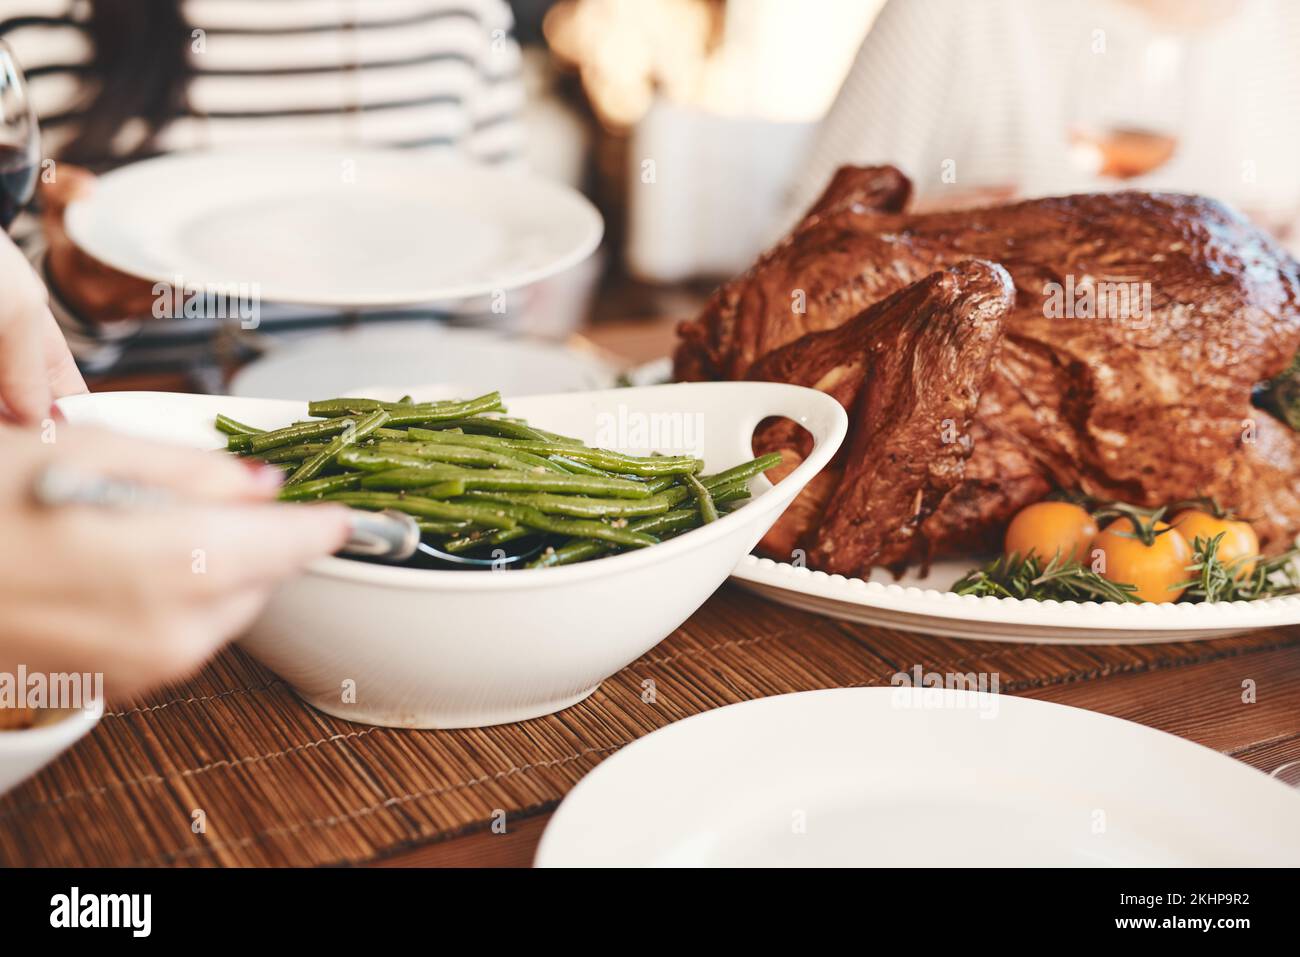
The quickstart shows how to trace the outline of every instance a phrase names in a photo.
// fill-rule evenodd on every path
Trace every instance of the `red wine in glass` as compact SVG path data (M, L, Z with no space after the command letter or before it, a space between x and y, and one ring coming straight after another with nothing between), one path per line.
M0 230L7 231L20 211L31 199L34 194L38 170L38 164L28 148L0 144Z
M10 48L0 39L0 230L7 231L18 214L32 198L35 190L39 160L39 131L22 72Z

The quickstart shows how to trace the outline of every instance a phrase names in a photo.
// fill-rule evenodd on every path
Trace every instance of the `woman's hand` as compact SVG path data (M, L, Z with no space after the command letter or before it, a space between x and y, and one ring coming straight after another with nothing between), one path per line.
M339 549L348 536L347 510L337 506L276 504L279 473L212 453L139 441L104 432L53 424L41 434L0 426L0 598L0 672L24 664L30 672L102 672L112 693L127 693L189 673L253 621L276 583L296 573L305 563ZM86 506L42 507L31 501L31 482L51 462L92 474L137 481L174 492L176 505L120 510Z
M49 415L53 399L86 391L86 386L47 304L46 291L22 254L4 235L0 233L0 402L9 417L25 422L36 422Z
M97 322L150 317L155 298L152 282L119 272L86 254L69 239L64 224L65 209L69 203L88 194L95 186L95 177L87 169L60 162L55 168L53 180L41 182L42 224L47 244L46 268L57 295L82 319Z

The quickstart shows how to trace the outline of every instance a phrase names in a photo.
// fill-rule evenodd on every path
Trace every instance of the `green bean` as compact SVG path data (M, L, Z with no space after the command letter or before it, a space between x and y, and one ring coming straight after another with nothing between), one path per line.
M459 429L476 434L483 434L494 437L535 440L547 440L548 436L540 431L520 423L498 418L477 417L448 420L440 423L438 429L419 429L420 433L431 432L442 432L446 430ZM411 437L432 441L436 439L424 434L418 434ZM568 440L579 445L578 440Z
M436 482L454 479L462 479L467 489L496 491L555 492L637 499L649 497L650 493L643 483L619 479L545 473L460 469L450 466L442 467L434 463L426 463L422 468L406 466L368 473L361 481L362 488L383 489L417 489Z
M298 423L282 429L246 437L248 449L256 454L271 449L335 435L356 426L355 420L348 418L338 418L326 420Z
M769 453L760 457L733 467L711 476L699 476L702 484L711 489L723 484L727 484L741 480L747 481L751 478L774 467L782 462L782 456L778 453Z
M447 463L513 470L529 470L536 466L517 457L487 449L439 443L426 443L382 441L373 446L378 454L389 453ZM542 471L551 471L547 467Z
M620 473L649 477L681 474L699 471L703 463L691 456L632 456L607 450L567 445L549 440L530 440L450 433L440 433L434 430L411 429L412 437L422 440L494 449L509 454L527 452L541 456L558 456L568 461L596 467L606 473Z
M447 551L457 553L481 546L504 544L529 533L524 527L504 530L485 530L451 540L444 545ZM748 498L750 494L744 482L734 480L731 484L720 485L711 490L715 505L721 505ZM680 485L676 485L655 496L631 503L637 505L646 502L666 500L672 505L680 504L690 496L689 490ZM660 528L647 518L629 525L632 530L658 535ZM699 514L697 508L693 506L676 512L663 512L655 517L660 518L669 515L692 517L693 521ZM496 498L492 493L470 492L471 497ZM520 497L530 498L534 496L508 496L512 498ZM555 496L545 496L549 498L562 498Z
M694 475L689 474L684 477L685 482L696 502L702 519L704 523L712 523L718 519L718 511L710 492Z
M584 447L586 443L576 438L563 435L545 430L534 426L529 426L545 441L549 441L577 447Z
M496 506L478 503L454 503L426 496L415 496L387 493L363 492L343 492L327 496L327 500L363 509L380 510L391 508L422 518L444 521L462 521L485 527L515 527L516 521ZM429 491L441 494L457 483L444 483L444 485L432 487Z
M559 455L550 455L547 460L573 474L578 474L629 478L638 478L625 472L619 472L603 469ZM664 488L672 484L676 476L664 476ZM526 454L516 450L513 454Z
M454 553L460 553L477 547L503 544L518 538L534 534L533 530L520 526L507 529L493 528L487 528L471 532L461 537L450 539L444 543L443 548L447 551Z
M353 489L359 485L360 473L343 473L281 488L279 498L284 501L295 501L318 498L326 494Z
M215 427L220 431L228 435L251 435L263 433L265 430L246 425L219 413L215 419Z
M527 467L562 474L573 474L560 465L552 461L547 457L540 456L526 451L512 450L509 454Z
M555 518L528 506L500 504L499 508L518 525L550 533L601 540L632 547L644 547L655 544L658 540L649 535L631 530L623 524L601 522L597 520L566 518ZM457 499L456 504L475 501L471 499Z
M287 481L287 485L295 485L307 480L315 478L328 464L332 463L344 448L365 437L388 421L391 415L387 410L379 409L367 415L358 422L353 429L346 429L340 434L335 436L327 447L315 453L305 460Z
M417 520L417 524L422 533L442 537L447 537L459 534L471 527L469 522L461 521Z
M702 461L690 456L657 456L645 457L631 456L602 449L580 448L568 448L554 443L511 441L511 451L526 451L541 455L558 455L568 460L596 467L610 473L650 477L696 473L704 466Z
M338 457L339 465L368 472L380 472L400 468L420 468L444 471L454 469L454 467L407 455L402 455L392 452L383 452L370 448L353 447L343 450ZM455 477L449 473L447 477Z
M489 434L470 433L455 429L427 429L413 426L407 430L409 440L458 445L497 450L505 450L511 448L510 443L519 439ZM499 420L481 420L494 423Z
M489 411L500 406L498 398L494 404L481 403L478 407L471 408L467 405L458 410L432 410L422 406L410 406L391 412L391 423L395 426L412 426L436 423L456 413L471 413Z
M485 530L448 541L444 546L446 550L455 553L466 551L477 547L503 544L528 534L529 530L521 526L513 529ZM655 535L657 526L651 524L652 519L645 518L628 525L631 530ZM689 494L685 488L677 487L668 491L665 496L675 504L687 498ZM693 509L682 510L682 514L689 516L696 516L697 512ZM657 519L675 513L665 512L653 517ZM477 497L479 493L470 493Z
M652 535L662 539L695 528L701 523L698 508L690 507L671 511L634 522L629 526L631 530ZM617 546L606 542L588 539L570 542L559 548L550 549L526 567L538 568L584 561L617 550ZM748 497L748 490L733 485L714 496L715 504L729 502Z
M640 517L665 512L683 498L686 493L683 489L681 496L675 500L673 496L666 494L639 499L614 499L544 493L503 493L475 491L469 493L471 498L532 507L543 513L586 518L610 517L615 518Z
M572 474L573 470L565 468L546 457L510 447L506 440L496 436L468 434L451 430L443 432L412 427L409 431L410 438L421 442L470 447L507 454L533 467L541 467L554 472ZM582 473L606 475L612 474L597 470Z
M555 537L555 545L529 567L545 567L651 545L717 519L749 495L747 485L753 477L781 462L781 455L770 454L712 475L701 474L704 463L689 455L638 456L597 448L502 415L501 396L496 392L470 400L428 403L343 398L310 403L310 413L323 418L296 422L278 430L260 431L221 414L214 425L227 436L227 449L292 472L279 496L283 501L326 500L357 508L401 510L416 517L423 533L452 553L486 547L541 534Z
M750 462L731 470L712 476L699 476L701 483L711 491L724 485L732 484L737 481L746 482L749 477L761 470L752 470ZM676 488L680 488L678 483L680 476L672 475L648 479L644 483L652 495L661 493Z
M742 481L713 487L709 489L715 505L719 506L739 500L750 498L750 493L746 482Z
M328 442L311 442L271 449L259 455L250 453L250 457L270 464L289 463L299 462L327 446Z
M349 416L381 410L390 412L390 424L397 425L458 419L501 409L501 398L499 392L493 392L473 399L460 401L416 404L386 402L361 398L345 398L311 402L308 406L309 413L315 416L330 417Z
M567 447L554 443L510 440L510 449L516 451L526 451L541 455L558 455L566 459L597 467L608 472L629 474L645 477L652 477L693 473L698 471L704 466L700 460L690 456L663 456L637 457L602 449Z

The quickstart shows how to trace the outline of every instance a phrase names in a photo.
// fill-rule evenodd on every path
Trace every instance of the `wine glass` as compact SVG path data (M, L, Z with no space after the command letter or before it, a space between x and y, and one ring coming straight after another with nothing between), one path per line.
M35 191L40 155L38 123L28 93L24 76L12 51L4 41L0 39L0 230L7 231L18 214L30 201Z
M1098 32L1077 59L1067 117L1071 159L1088 175L1124 180L1146 174L1167 163L1176 151L1188 80L1186 43L1179 36L1138 31L1132 33L1117 31Z

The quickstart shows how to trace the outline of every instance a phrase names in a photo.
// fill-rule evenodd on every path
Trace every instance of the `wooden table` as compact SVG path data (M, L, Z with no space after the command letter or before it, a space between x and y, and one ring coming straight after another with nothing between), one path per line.
M1002 693L1034 697L1121 717L1190 739L1266 771L1300 758L1300 627L1203 642L1109 647L1035 646L918 635L828 619L774 604L728 583L670 637L607 681L588 700L555 715L497 728L423 732L369 728L319 714L299 702L280 680L235 650L226 650L197 676L136 701L116 702L94 732L34 779L0 799L0 864L143 864L147 865L374 864L381 866L527 866L555 805L582 776L632 740L691 714L758 697L819 688L887 685L893 674L920 666L927 671L997 674ZM637 351L661 351L671 325L662 323L657 331L620 329L600 343L608 348L635 341ZM210 826L201 834L190 827L196 809ZM642 694L646 679L654 680L657 696L648 703Z
M1074 670L1054 678L1030 678L1003 688L1004 692L1060 703L1126 719L1184 737L1269 772L1283 764L1300 759L1300 629L1289 629L1252 638L1202 643L1199 647L1181 645L1143 665L1135 665L1115 649L1091 648L1085 655L1097 659L1094 669ZM527 818L501 835L484 830L394 854L375 863L382 866L528 867L551 813L549 808ZM855 633L886 653L894 646L897 634L855 625L831 624L798 611L810 634L829 635L839 631ZM763 602L757 604L738 627L747 634L760 635L765 631ZM970 643L1004 660L1015 659L1025 646ZM1242 701L1245 682L1254 682L1258 698L1253 705ZM1033 655L1051 655L1037 648Z

